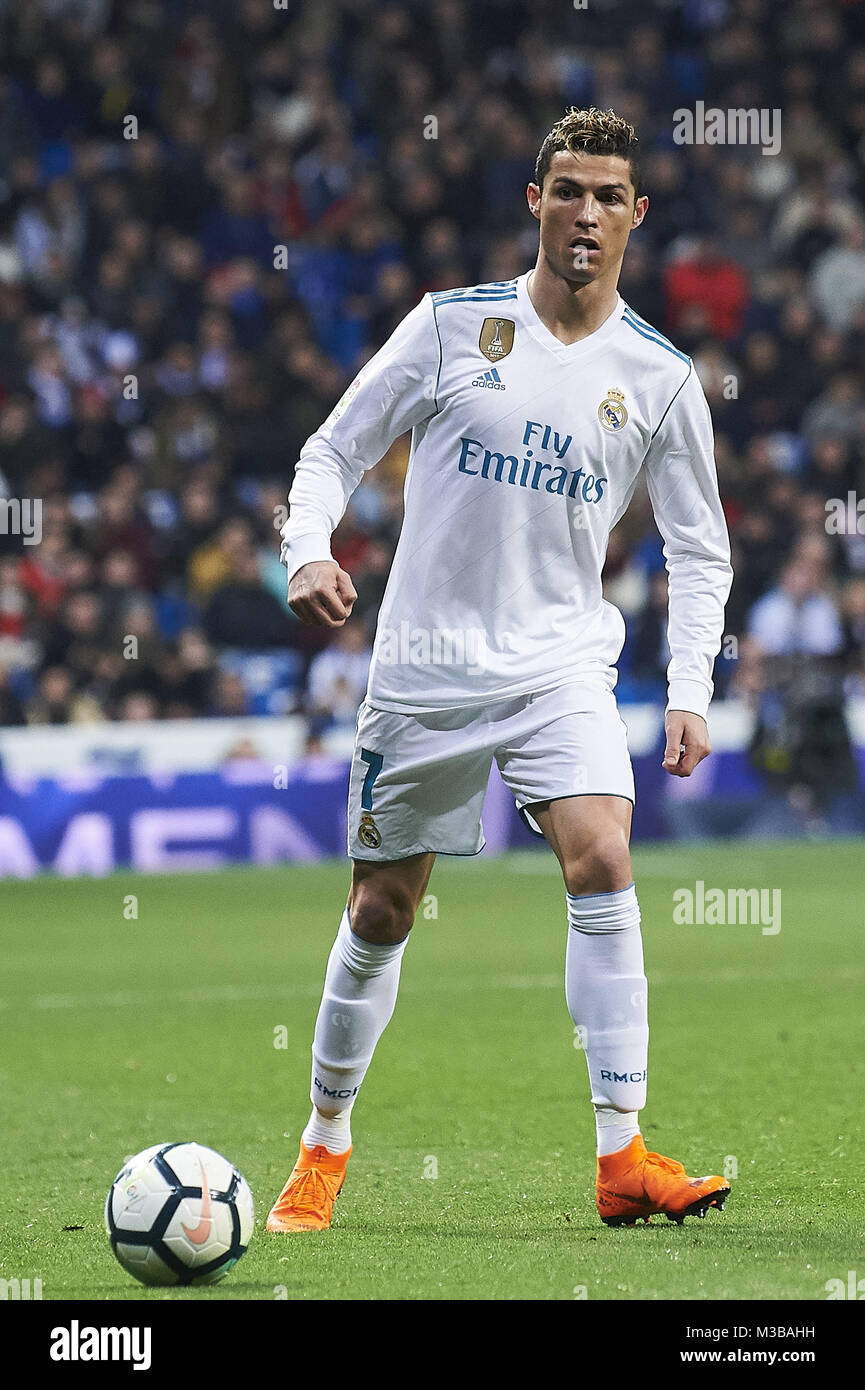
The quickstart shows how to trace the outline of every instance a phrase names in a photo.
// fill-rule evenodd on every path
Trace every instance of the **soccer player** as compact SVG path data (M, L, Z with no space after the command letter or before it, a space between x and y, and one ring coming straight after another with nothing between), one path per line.
M566 1001L586 1053L597 1132L597 1207L603 1222L630 1225L659 1211L677 1220L722 1206L730 1185L720 1176L690 1178L681 1163L647 1151L638 1124L646 1096L648 1025L640 914L628 851L634 787L625 731L613 693L625 630L621 615L602 595L601 574L609 533L626 510L641 472L646 480L669 571L669 681L664 769L685 778L710 751L706 717L731 576L728 537L718 494L709 410L691 360L628 306L616 290L628 237L647 215L634 128L613 112L570 110L543 141L526 198L541 234L536 266L512 280L426 294L364 368L301 453L282 537L290 606L301 620L331 628L345 624L356 596L350 577L331 557L330 538L360 480L403 432L412 431L402 530L378 621L367 696L360 708L349 795L350 893L328 964L313 1042L312 1109L295 1167L267 1220L271 1232L328 1228L351 1151L351 1112L377 1043L394 1010L403 952L437 854L473 855L483 847L481 809L493 758L527 823L545 836L560 862L567 895Z

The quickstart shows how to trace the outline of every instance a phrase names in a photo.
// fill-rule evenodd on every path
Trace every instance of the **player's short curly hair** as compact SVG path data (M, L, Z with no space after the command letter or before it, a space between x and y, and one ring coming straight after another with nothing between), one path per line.
M628 160L636 196L641 195L639 143L635 128L611 109L603 110L593 107L583 109L572 106L552 128L542 143L535 165L535 182L541 190L553 156L558 151L566 150L576 153L582 152L593 155L616 155Z

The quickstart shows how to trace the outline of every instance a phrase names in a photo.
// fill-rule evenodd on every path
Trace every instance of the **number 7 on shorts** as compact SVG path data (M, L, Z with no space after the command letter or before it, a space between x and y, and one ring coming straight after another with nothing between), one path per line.
M372 811L372 795L374 783L383 766L383 755L361 748L360 753L361 760L368 765L362 788L361 799L361 809L365 811Z

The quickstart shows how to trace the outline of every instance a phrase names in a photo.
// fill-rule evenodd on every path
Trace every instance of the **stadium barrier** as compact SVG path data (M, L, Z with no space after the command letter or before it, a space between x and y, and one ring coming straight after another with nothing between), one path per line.
M124 867L147 872L199 870L240 863L277 864L316 860L346 853L346 800L353 729L341 728L325 736L323 753L305 754L306 721L296 717L63 726L0 730L0 877L28 878L47 870L64 876L103 875ZM624 706L636 782L634 841L740 834L797 834L807 830L780 791L769 786L748 760L749 719L741 708L718 704L712 711L713 754L687 779L669 777L661 768L663 711L657 706ZM513 802L494 765L483 814L487 854L538 844L516 813ZM865 830L865 798L859 793L840 797L827 812L824 831L860 834ZM861 774L865 782L865 720L861 703L847 712Z
M71 773L52 779L14 776L0 781L0 878L28 878L47 870L66 876L100 876L125 867L149 873L211 869L238 863L272 864L305 862L345 854L348 762L325 757L299 763L275 780L270 763L236 761L215 772L106 777L95 773ZM760 814L760 834L798 833L796 823L785 819L785 806L761 795L763 789L741 752L722 752L689 782L670 778L660 769L660 751L634 758L637 795L633 832L635 841L743 832L750 814ZM512 799L494 767L483 815L487 854L537 844L515 812ZM834 830L860 833L863 823L861 802L842 805ZM858 751L865 772L865 748ZM712 788L724 787L723 798Z

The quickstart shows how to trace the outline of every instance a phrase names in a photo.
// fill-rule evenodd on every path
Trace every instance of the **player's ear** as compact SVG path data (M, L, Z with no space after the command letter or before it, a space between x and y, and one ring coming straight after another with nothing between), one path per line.
M632 229L638 227L644 220L649 204L648 196L644 195L636 199L634 209L632 224Z
M540 218L539 206L541 198L541 189L536 183L530 182L527 186L526 195L529 208L533 216Z

